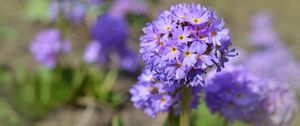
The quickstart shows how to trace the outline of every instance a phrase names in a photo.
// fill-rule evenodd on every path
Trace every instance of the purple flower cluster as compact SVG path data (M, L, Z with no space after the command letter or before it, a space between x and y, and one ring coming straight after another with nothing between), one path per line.
M274 30L272 24L271 16L267 13L258 13L253 19L252 25L251 38L251 42L258 47L262 47L254 51L246 60L245 64L251 71L258 75L263 77L279 79L282 81L286 82L291 85L296 89L300 90L299 81L300 83L300 78L298 77L300 73L300 65L295 59L292 53L284 46L282 41L278 38L277 34ZM279 66L285 66L283 67L277 67Z
M280 38L279 40L278 36L273 27L273 24L272 19L270 14L266 12L262 12L257 14L252 18L251 27L251 32L249 36L250 40L250 42L254 45L258 47L267 48L271 48L276 47L281 45Z
M251 54L245 64L250 70L258 75L263 77L270 78L278 79L282 81L286 82L292 86L296 89L300 90L300 84L299 86L300 78L299 79L300 71L300 64L296 61L291 53L283 47L284 48L269 49L265 50L257 51ZM285 66L283 67L277 67L279 66Z
M291 120L293 116L296 111L297 107L294 95L292 91L288 89L287 84L277 81L271 81L267 79L262 80L256 77L244 68L240 67L226 67L226 69L219 73L210 74L209 78L208 85L205 90L206 102L209 109L214 113L218 113L225 117L227 120L231 121L240 120L256 126L279 126L286 125Z
M264 88L263 86L264 97L263 99L255 109L253 112L248 115L248 118L244 119L244 121L256 126L287 126L293 118L297 110L297 104L295 99L296 99L293 92L289 89L287 84L277 80L266 80L268 81L264 81Z
M91 35L92 39L91 43L87 46L84 56L84 60L87 62L91 63L101 63L106 62L110 60L109 56L112 56L109 54L117 53L118 57L119 55L120 63L121 67L125 69L125 70L134 71L138 66L137 57L135 53L128 47L127 42L129 31L127 23L124 19L117 18L108 14L102 14L98 19L91 28Z
M251 113L263 98L262 89L264 85L258 82L258 79L256 78L243 68L241 67L235 68L230 66L226 66L226 67L222 72L214 74L216 73L212 72L209 76L208 84L205 90L205 96L206 96L205 100L208 107L213 113L219 113L227 119L227 120L232 121L245 118Z
M49 68L53 68L56 66L56 62L57 56L59 53L68 53L70 50L70 43L68 40L62 39L59 29L49 29L42 31L38 33L30 46L30 50L33 55L35 55L36 60L41 63L45 65Z
M162 82L155 79L152 72L148 70L145 70L141 76L140 75L139 80L130 90L131 96L132 94L131 101L133 102L134 106L140 109L143 109L146 114L153 118L159 113L175 110L177 114L180 110L180 101L181 97L180 86L172 86L162 83ZM192 101L191 108L195 108L198 106L200 95L201 87L197 87L193 88L192 93Z
M171 7L170 11L165 11L160 14L158 19L148 24L143 30L145 35L141 37L141 47L140 51L148 69L152 69L157 73L155 77L164 82L173 84L180 83L185 83L191 86L205 85L202 76L210 67L217 66L219 69L224 66L224 63L228 61L228 57L237 55L236 54L234 49L230 50L231 43L231 39L228 34L229 30L224 27L224 21L216 15L215 11L212 11L199 4L194 4L190 5L186 4L179 4Z
M91 6L99 5L101 2L101 0L82 0L84 1L78 0L51 0L51 3L49 7L49 17L51 21L53 21L55 20L61 15L66 19L74 23L80 23L83 21L86 14L88 8Z

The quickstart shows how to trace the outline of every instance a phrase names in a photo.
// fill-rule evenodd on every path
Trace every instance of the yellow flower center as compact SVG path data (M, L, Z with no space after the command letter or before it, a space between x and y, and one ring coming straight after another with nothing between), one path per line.
M172 28L170 26L166 26L166 30L168 31Z
M181 15L180 18L183 19L186 17L183 15Z
M154 94L157 94L158 92L158 88L156 87L155 86L152 90L153 95Z
M183 34L182 36L181 34L179 37L180 40L183 40L184 38Z
M177 50L175 47L172 47L171 50L174 54Z
M162 98L160 99L162 103L165 103L167 101L166 98Z
M155 40L158 40L160 38L157 36L155 36Z
M153 76L150 76L149 79L149 81L153 81L154 80Z
M191 56L191 52L190 51L186 51L188 52L185 52L185 56L187 57Z
M198 18L194 18L194 22L197 23L201 22L200 21Z

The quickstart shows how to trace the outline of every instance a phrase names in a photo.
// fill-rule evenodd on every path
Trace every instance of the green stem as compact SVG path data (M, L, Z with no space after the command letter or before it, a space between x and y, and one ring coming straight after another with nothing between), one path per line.
M224 118L222 126L228 126L228 120L225 118Z
M113 86L118 76L118 68L112 68L107 74L101 86L99 93L100 93L100 97L107 100L108 99L108 95L112 89Z
M180 126L189 126L190 122L189 120L190 114L191 98L192 88L190 87L186 87L184 84L182 87L181 107L180 120Z
M173 112L170 112L168 116L167 126L177 126L176 123L177 118L176 117Z

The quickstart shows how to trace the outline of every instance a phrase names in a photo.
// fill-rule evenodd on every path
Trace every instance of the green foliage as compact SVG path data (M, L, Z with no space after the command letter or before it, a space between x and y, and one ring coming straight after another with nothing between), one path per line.
M204 101L201 101L201 102L197 110L193 112L192 119L192 125L190 126L248 126L241 122L237 122L226 124L224 123L228 123L224 120L224 118L219 115L215 114L212 114L207 107Z
M21 122L21 120L19 116L18 115L4 99L0 99L0 123L1 125L12 126L19 126Z
M17 30L11 27L0 24L0 40L16 40L18 38L18 34Z
M127 16L127 18L128 22L133 29L140 29L144 27L144 25L151 19L147 19L145 16L133 14L131 13L130 12Z
M89 66L84 65L75 68L71 67L65 67L59 66L52 70L48 69L44 67L39 67L35 70L31 71L23 66L18 66L15 71L7 71L7 74L2 73L0 79L2 82L7 81L4 83L10 83L9 89L12 94L12 104L16 111L20 113L25 117L33 119L40 117L47 113L49 110L75 102L80 97L92 97L96 101L107 104L110 106L115 107L122 103L124 99L122 95L112 92L112 88L114 83L118 76L118 72L119 72L117 68L109 70L100 70L100 68L96 66ZM14 75L12 77L7 75Z
M24 12L25 19L26 19L30 21L38 21L47 22L49 18L48 16L49 0L27 0Z

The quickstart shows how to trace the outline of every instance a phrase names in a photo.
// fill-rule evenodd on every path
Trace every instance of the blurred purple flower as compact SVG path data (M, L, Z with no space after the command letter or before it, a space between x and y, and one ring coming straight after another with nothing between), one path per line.
M51 0L50 6L49 9L49 17L51 21L53 21L57 20L58 16L60 15L64 16L64 18L74 23L81 23L83 20L86 13L86 5L77 0Z
M132 12L138 14L144 14L148 11L148 7L146 1L142 0L114 0L114 2L112 6L108 12L111 15L119 18L123 18L130 12Z
M241 120L247 117L249 113L251 113L263 98L263 94L261 92L264 85L259 82L258 79L249 73L245 68L241 67L226 66L226 68L222 70L223 71L218 73L212 72L209 74L208 85L205 89L205 100L208 107L213 113L219 113L226 118L230 122L237 120Z
M72 22L77 24L82 22L84 19L88 8L94 6L92 7L98 6L101 4L102 0L82 0L84 1L76 0L51 0L50 7L49 5L49 10L48 14L51 21L55 21L58 17L60 15L61 15L66 19Z
M86 47L86 52L84 58L85 62L91 62L100 63L107 62L109 59L109 55L113 53L115 53L119 56L120 62L120 66L124 69L130 71L134 71L137 69L138 65L137 57L135 53L127 46L127 42L129 31L127 23L124 19L120 19L110 15L111 14L102 14L91 28L91 36L93 40L93 42Z
M32 42L30 46L30 50L31 52L35 57L37 61L47 66L47 67L52 69L53 68L56 66L56 62L57 56L59 53L68 53L70 50L70 42L67 40L61 38L61 35L59 30L54 28L50 29L49 29L39 32L36 36Z
M255 110L250 116L249 122L253 124L255 126L263 126L261 125L268 126L284 126L289 125L294 116L297 111L297 102L293 92L289 89L287 84L282 82L275 79L275 80L270 81L266 81L265 87L265 91L264 92L266 96L264 100L261 102L259 107L255 109Z
M258 13L253 19L251 35L251 42L255 44L258 47L264 47L257 50L249 56L245 62L245 65L251 70L260 76L278 79L288 83L295 88L299 90L300 88L300 78L298 77L300 74L300 65L295 59L293 55L283 44L279 38L274 30L272 25L272 21L268 13ZM282 66L284 67L277 67Z
M294 58L292 54L287 50L282 47L283 48L270 49L259 51L257 51L251 54L245 64L250 70L260 76L265 77L271 78L278 79L282 81L287 82L296 89L300 90L300 77L299 79L300 71L300 65ZM278 67L278 66L282 66L283 67Z
M105 60L105 59L104 55L100 55L102 54L102 50L103 50L101 45L100 42L96 41L91 41L87 46L85 50L84 57L83 57L85 62L90 63L100 62Z
M280 46L281 43L279 38L273 27L273 23L272 18L270 14L266 12L261 12L253 16L251 24L250 42L256 46L267 48L270 48Z
M297 109L296 99L293 92L289 89L287 84L273 78L272 79L263 77L259 78L249 71L244 68L240 67L227 66L222 72L218 73L213 73L209 75L208 85L205 90L206 102L208 107L211 111L215 113L219 113L231 122L233 121L240 120L253 125L258 126L284 126L288 124L291 120Z
M104 1L102 0L86 0L88 1L88 5L93 6L98 6Z
M282 82L275 79L274 80L270 80L264 81L264 85L263 89L264 97L263 99L255 109L254 111L250 113L246 119L244 119L244 121L256 126L285 126L289 125L289 124L293 118L297 110L297 103L296 98L293 92L289 89L287 84Z

